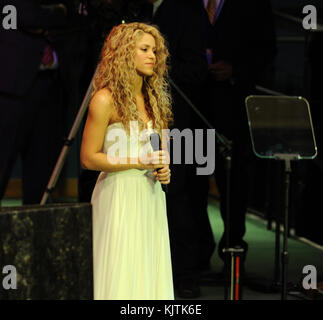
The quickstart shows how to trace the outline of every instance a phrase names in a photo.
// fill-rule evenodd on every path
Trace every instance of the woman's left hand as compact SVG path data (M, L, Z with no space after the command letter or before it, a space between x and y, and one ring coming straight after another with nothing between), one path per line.
M170 182L171 170L170 172L169 165L166 165L160 169L154 171L153 173L158 181L160 181L161 184L169 184Z

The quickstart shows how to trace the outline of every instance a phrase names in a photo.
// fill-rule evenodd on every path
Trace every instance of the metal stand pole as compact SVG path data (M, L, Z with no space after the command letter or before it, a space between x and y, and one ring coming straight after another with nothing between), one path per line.
M287 277L288 257L288 244L287 246L288 240L287 242L288 236L288 228L289 206L289 194L290 184L291 166L290 159L285 159L285 201L284 224L284 228L283 245L283 249L281 257L282 267L282 293L281 297L282 301L287 299Z
M280 242L280 235L281 217L283 213L283 209L282 207L283 203L280 196L280 191L278 194L276 191L275 195L276 199L279 199L279 204L278 208L276 207L275 221L276 225L275 234L275 244L274 267L274 281L272 285L273 287L273 292L279 292L279 291L281 287L281 271L280 266L281 260L280 262L281 257ZM281 182L282 177L281 170L281 162L279 161L277 165L276 167L275 165L275 180L276 184L282 183Z
M280 286L280 262L279 264L280 258L280 218L278 215L278 213L276 213L276 218L275 241L275 250L274 269L274 277L273 288L275 292L275 288L276 288Z
M64 165L69 149L72 144L75 137L77 133L85 113L88 107L91 98L91 94L93 89L93 80L95 76L96 72L95 71L80 108L68 137L65 141L62 149L53 171L45 192L41 200L40 205L45 205L50 194L55 187L62 169Z
M227 191L227 195L231 194L230 193L231 185L231 163L232 159L231 154L228 154L226 157L226 175L227 185L226 187ZM226 203L226 227L227 229L225 230L229 230L230 226L230 197L227 196ZM227 249L229 246L229 242L230 238L229 236L229 232L226 232L226 241Z
M230 252L229 248L230 244L230 237L229 233L230 225L230 196L231 168L231 154L228 154L225 159L226 163L226 206L225 229L225 248L223 248L223 252L225 253L225 282L224 299L228 301L229 290L229 286L230 282L229 279L230 257ZM233 263L232 262L233 257L231 254L231 267L233 267ZM232 279L232 275L231 278L231 287L233 284ZM230 300L233 300L231 295L230 296ZM231 289L231 293L232 295L232 287Z
M241 296L241 290L240 273L241 275L240 269L240 265L241 257L245 250L241 247L235 247L233 248L224 248L223 251L226 255L226 261L228 262L226 268L225 298L225 300L240 300Z
M296 154L276 154L275 156L276 160L283 160L285 165L285 171L284 169L285 177L285 184L284 219L283 228L284 226L283 241L283 246L281 256L281 264L282 268L281 281L281 300L287 300L287 276L288 270L287 270L289 254L288 256L288 229L289 225L288 221L289 217L289 197L290 187L291 165L291 160L297 160L301 157Z

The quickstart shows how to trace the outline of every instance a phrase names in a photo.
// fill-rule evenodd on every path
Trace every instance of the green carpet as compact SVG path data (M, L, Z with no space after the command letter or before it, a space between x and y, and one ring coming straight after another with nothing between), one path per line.
M266 230L266 221L248 213L246 221L246 233L244 239L248 244L249 248L245 266L247 278L260 285L268 285L274 282L275 250L275 231ZM306 274L302 273L304 266L309 265L315 266L317 271L317 283L323 282L323 251L322 247L315 247L295 237L288 237L288 244L289 262L287 267L288 273L288 281L292 286L301 283ZM209 202L208 212L211 225L216 243L218 243L223 232L223 222L220 215L218 202L211 199ZM211 261L215 272L220 272L223 264L215 251ZM282 250L283 242L283 235L281 232L280 250Z

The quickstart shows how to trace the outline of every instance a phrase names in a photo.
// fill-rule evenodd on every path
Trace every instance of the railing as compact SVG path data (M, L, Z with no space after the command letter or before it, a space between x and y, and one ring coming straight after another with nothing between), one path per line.
M309 30L303 29L304 33L297 35L277 37L277 41L282 42L302 42L306 43L309 39L309 35L313 32L323 32L323 25L317 23L317 29L313 30ZM266 199L265 208L261 212L253 208L249 207L248 212L253 214L263 219L267 220L267 227L270 231L274 225L274 218L269 212L268 206L269 204L269 198ZM293 23L302 24L303 23L303 19L294 16L283 12L274 10L273 12L275 16L283 19ZM256 85L256 90L262 93L274 96L291 96L280 92L269 89L260 85ZM313 160L313 162L319 169L323 171L323 161L318 157ZM300 238L296 237L301 241L309 244L313 246L322 247L304 238ZM292 225L289 231L291 236L295 237L296 232ZM306 83L306 73L304 76L304 86ZM266 197L268 197L269 188L266 192Z
M281 11L273 10L274 15L275 15L289 21L302 24L303 23L303 19L299 18L289 14L285 13ZM323 25L317 23L317 29L313 29L307 30L303 29L306 31L316 32L317 31L322 32L323 30Z
M304 56L302 62L301 62L303 66L302 83L301 96L308 96L310 91L309 84L309 78L310 74L309 67L309 46L312 33L323 32L323 25L319 23L316 23L316 29L310 29L308 30L303 28L302 23L303 25L303 17L299 17L279 10L273 10L273 14L277 17L294 24L300 25L303 32L299 32L298 34L290 35L286 35L278 36L276 40L279 43L297 43L304 44L304 52L303 50ZM267 93L271 95L278 95L278 93L266 88L258 87L259 91ZM302 13L300 11L300 16Z
M275 91L274 91L270 89L257 85L256 86L256 90L257 90L264 93L275 96L286 96L288 95Z

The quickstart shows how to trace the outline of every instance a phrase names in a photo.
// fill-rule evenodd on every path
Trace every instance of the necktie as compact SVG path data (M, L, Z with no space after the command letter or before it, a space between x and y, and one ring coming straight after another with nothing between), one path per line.
M43 67L47 67L47 68L52 66L54 61L53 51L49 44L45 46L47 47L45 47L42 59L42 64L45 66Z
M214 18L216 10L216 0L208 0L207 6L206 9L209 19L211 24L213 24L214 20Z

